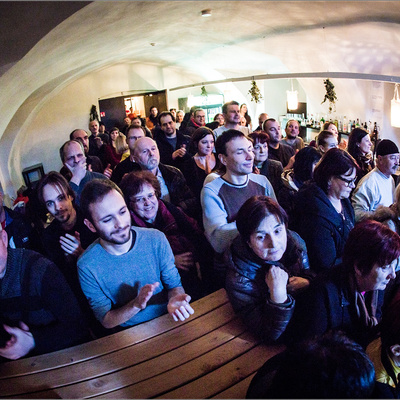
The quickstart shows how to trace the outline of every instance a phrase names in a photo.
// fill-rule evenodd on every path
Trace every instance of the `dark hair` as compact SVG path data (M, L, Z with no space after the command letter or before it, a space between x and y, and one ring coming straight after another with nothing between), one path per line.
M266 132L262 131L256 131L249 134L248 137L252 139L254 143L258 142L262 144L265 143L269 144L270 138L268 134Z
M389 350L391 346L396 344L400 344L400 288L398 288L393 298L390 302L388 306L383 309L381 327L381 334L382 346L383 350Z
M156 176L149 171L136 171L125 174L125 175L121 181L120 186L124 196L126 203L130 209L130 205L131 197L137 195L141 190L144 184L149 184L154 188L157 199L161 198L161 187L159 182Z
M222 109L222 113L226 115L228 111L228 106L232 105L236 105L239 106L239 103L235 101L229 101L231 102L227 102L223 104Z
M256 230L264 218L270 215L275 215L279 222L284 224L287 229L288 217L284 209L274 200L269 197L262 195L257 195L249 198L241 207L238 212L236 219L236 226L243 240L247 243L250 237Z
M152 109L156 108L157 110L157 107L153 105L152 105L149 110L150 114L152 110Z
M189 151L193 154L197 153L198 148L198 144L200 140L209 135L212 135L215 143L215 136L213 132L210 128L206 127L200 127L195 130L192 135L191 138L189 146Z
M323 125L323 129L321 130L326 130L328 129L330 125L334 125L337 126L333 123L335 122L330 121L326 121Z
M347 173L350 169L354 169L358 172L358 166L356 162L352 156L345 151L338 148L332 148L325 153L315 168L314 173L314 180L319 187L327 194L330 177L331 178L343 174Z
M80 207L85 218L86 218L93 223L92 216L90 210L90 205L96 203L100 201L109 193L113 190L115 190L123 196L121 189L112 181L108 179L93 179L86 184L83 189L80 199Z
M326 142L326 140L330 137L335 137L335 136L332 132L325 130L324 130L320 132L317 137L317 145L320 146L325 146Z
M133 125L132 124L127 128L126 133L126 138L128 135L130 130L135 129L139 129L143 131L145 137L146 135L147 137L147 132L145 128L144 127L140 125L141 126ZM111 129L110 134L112 131Z
M65 156L64 151L65 147L71 145L69 144L74 143L72 142L78 143L82 150L83 154L85 154L83 145L82 141L77 139L75 139L67 141L60 147L59 152L62 163L63 162L64 164L65 160Z
M54 171L50 171L50 172L42 177L38 183L36 190L37 190L37 194L39 202L45 207L45 202L43 196L43 188L47 185L51 185L56 187L62 192L67 195L72 197L73 200L75 200L75 194L65 177L58 172Z
M343 263L349 268L357 267L363 275L368 274L376 264L380 266L388 265L400 256L400 236L389 228L381 223L373 220L365 220L358 223L350 232L343 251Z
M321 159L321 154L317 150L317 149L313 147L307 146L300 150L295 156L295 160L293 165L293 169L295 177L298 181L304 182L311 179L313 174L313 165Z
M375 384L375 372L374 365L360 345L350 339L340 332L328 332L321 336L305 341L286 350L269 389L265 391L265 396L259 398L316 398L327 399L334 398L338 399L349 398L370 398Z
M363 137L365 137L368 133L365 129L359 128L354 128L351 132L348 139L348 144L347 151L355 158L356 158L362 154L362 153L358 145L361 141Z
M172 119L175 123L176 120L172 113L168 111L164 111L162 112L158 115L158 119L160 126L161 124L161 118L163 118L169 115L169 117L170 115Z
M222 113L217 113L214 117L213 121L216 121L217 117L220 115L224 116L223 115Z
M77 128L79 129L75 129L70 133L69 138L71 140L77 140L73 137L74 135L74 133L81 130L87 133L87 131L83 129Z
M272 118L269 118L265 120L262 125L262 130L266 132L265 126L267 122L271 121L272 122L277 122L276 119Z
M217 138L217 139L215 143L215 148L217 156L220 154L228 155L226 153L226 144L232 140L238 137L243 137L248 138L244 132L234 129L229 129L225 131Z
M119 128L114 126L111 130L110 128L109 134L110 133L114 131L117 131L119 134L120 132Z

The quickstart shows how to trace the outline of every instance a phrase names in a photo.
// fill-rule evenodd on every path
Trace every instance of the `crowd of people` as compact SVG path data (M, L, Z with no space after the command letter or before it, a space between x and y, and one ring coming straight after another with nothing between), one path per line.
M255 130L246 105L231 101L224 104L221 113L207 124L204 109L194 107L187 113L174 109L158 113L157 107L151 106L147 120L129 113L120 127L106 127L97 120L89 121L89 131L75 128L60 149L61 170L48 172L30 192L25 207L18 212L5 207L0 197L0 321L0 357L11 360L60 349L112 333L168 313L177 321L186 319L195 312L190 302L225 287L233 308L254 333L267 343L284 343L291 347L300 343L331 343L362 359L370 374L372 364L376 370L374 394L398 397L400 363L399 338L400 292L397 273L400 256L400 190L396 190L399 149L392 140L380 140L374 149L367 131L357 127L350 133L348 142L339 140L336 125L326 123L314 142L308 145L300 135L300 126L297 120L288 120L283 138L279 122L262 112ZM300 356L289 350L274 362L272 370L277 379ZM281 393L273 381L270 394L256 386L272 371L270 363L257 374L251 390L259 396ZM343 360L336 353L337 368L344 368ZM362 393L371 395L373 386L370 382ZM339 330L345 338L335 336Z

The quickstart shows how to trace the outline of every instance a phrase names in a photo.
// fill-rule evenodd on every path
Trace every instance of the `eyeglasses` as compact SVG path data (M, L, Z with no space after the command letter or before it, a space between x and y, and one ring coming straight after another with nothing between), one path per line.
M155 192L151 192L153 193L149 193L148 196L144 197L137 197L132 199L131 201L135 204L143 204L148 200L150 200L154 198L155 194Z
M340 176L336 176L336 177L344 182L345 182L345 186L350 187L348 186L353 185L355 186L355 182L357 178L356 176L354 179L349 180L344 178Z

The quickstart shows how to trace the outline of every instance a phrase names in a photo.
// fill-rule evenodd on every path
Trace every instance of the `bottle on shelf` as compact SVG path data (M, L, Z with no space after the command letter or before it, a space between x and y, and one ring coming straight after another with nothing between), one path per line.
M335 118L333 122L335 125L338 130L338 119L336 115Z
M343 132L343 124L341 116L340 115L338 122L338 132Z
M352 122L349 118L347 133L351 133L352 127Z
M325 120L323 116L322 116L320 120L320 128L322 129L325 122Z
M368 130L368 126L366 121L365 120L363 127L365 130Z
M344 116L343 121L343 132L345 132L346 133L348 129L348 122L346 116Z
M357 118L355 125L356 128L359 128L360 126L359 118Z

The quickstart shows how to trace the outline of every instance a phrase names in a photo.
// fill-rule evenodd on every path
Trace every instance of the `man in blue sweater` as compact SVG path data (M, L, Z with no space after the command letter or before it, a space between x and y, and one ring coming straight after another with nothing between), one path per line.
M126 327L147 321L168 312L176 321L186 319L194 312L189 303L191 297L184 292L171 248L164 234L154 229L131 227L131 218L122 193L115 182L94 180L87 184L82 193L81 205L86 225L94 232L98 232L99 238L83 254L78 261L78 269L81 286L97 319L108 329L119 326Z

